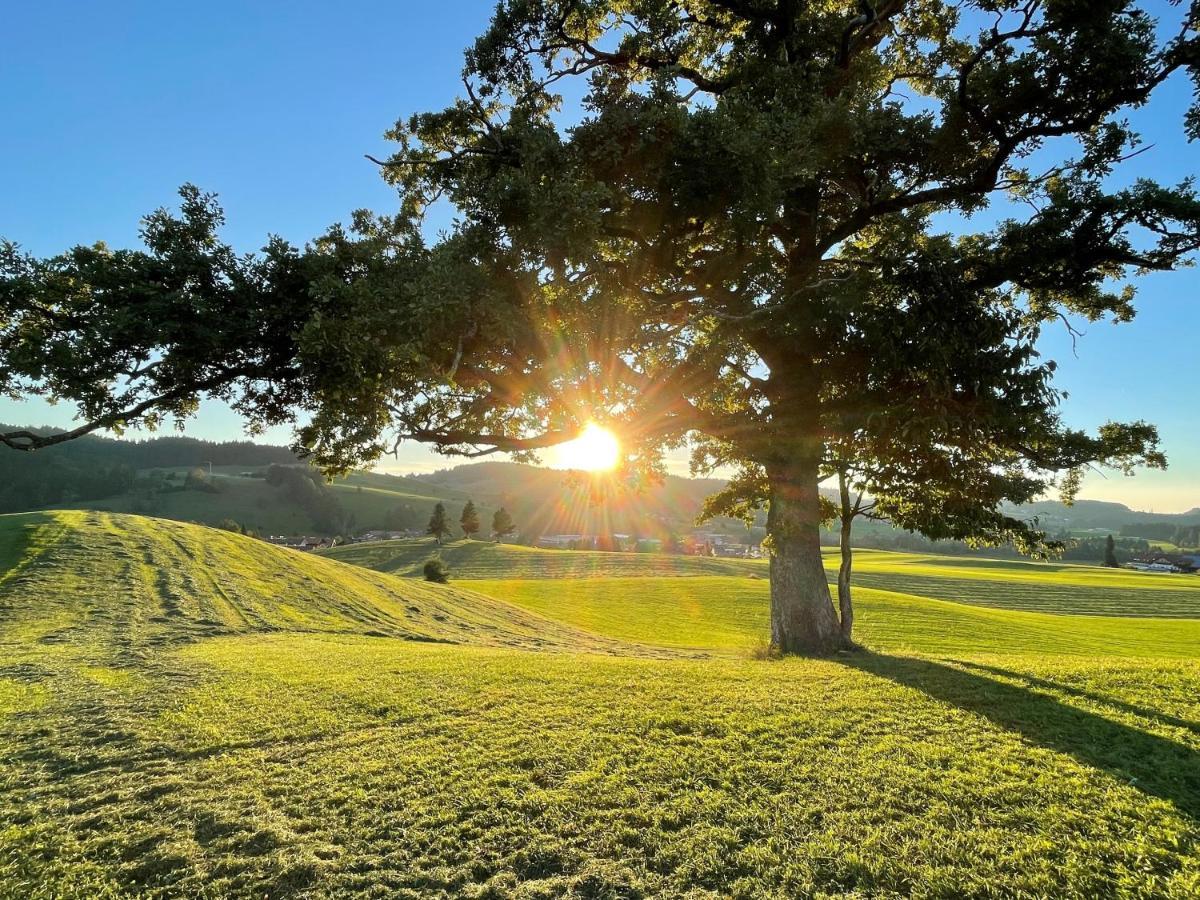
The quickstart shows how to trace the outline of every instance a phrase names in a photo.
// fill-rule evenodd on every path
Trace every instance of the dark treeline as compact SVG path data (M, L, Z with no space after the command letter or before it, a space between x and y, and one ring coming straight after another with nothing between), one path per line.
M273 463L296 463L294 455L285 447L255 444L247 441L213 442L174 436L135 441L90 436L30 453L0 452L0 512L17 512L77 501L99 500L124 494L134 486L137 470L230 465L261 466ZM53 429L35 429L42 433L52 433Z
M934 541L918 534L875 524L855 533L854 546L867 549L878 549L946 555L979 556L1008 559L1024 558L1012 547L996 547L978 548L961 541L947 540ZM1056 558L1069 562L1104 562L1107 536L1076 537L1067 532L1052 535L1052 539L1065 543L1065 549ZM1151 549L1145 537L1123 536L1115 539L1115 554L1118 562L1123 563ZM822 545L836 546L839 538L835 531L826 529L821 534Z
M1133 522L1121 526L1120 535L1130 537L1138 537L1150 540L1170 542L1180 547L1191 548L1200 547L1200 521L1191 523L1179 524L1167 522Z
M106 438L92 435L27 454L14 452L5 455L0 463L7 470L18 471L31 460L50 459L100 465L123 464L135 469L192 467L208 465L221 466L233 465L264 466L273 463L289 464L297 462L295 455L287 447L242 441L215 442L174 435L139 440ZM53 434L59 430L33 428L39 434ZM12 430L13 426L0 423L0 430Z
M1067 561L1084 561L1101 562L1105 560L1105 548L1108 536L1101 537L1071 538L1065 535L1060 538L1069 544L1061 558ZM1136 556L1151 550L1147 539L1136 537L1120 537L1114 539L1114 555L1117 563L1124 563Z
M133 486L136 474L132 467L119 463L85 465L78 461L46 457L39 454L27 459L15 453L2 453L0 457L0 513L18 512L43 508L73 501L90 501L103 499L125 493Z

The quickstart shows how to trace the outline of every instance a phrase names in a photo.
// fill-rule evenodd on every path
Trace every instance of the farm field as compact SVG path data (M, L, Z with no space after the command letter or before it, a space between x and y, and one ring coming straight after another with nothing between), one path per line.
M746 653L762 643L768 605L768 583L762 579L706 576L692 579L654 577L569 580L463 580L456 583L594 633L636 643ZM1200 619L1134 618L1048 614L973 606L869 588L855 590L858 638L874 650L944 654L977 652L983 646L993 652L1168 657L1195 657L1200 649Z
M873 588L859 590L861 634L870 651L825 661L756 659L746 652L765 625L766 582L747 566L732 574L604 574L459 580L444 587L282 549L221 531L134 516L58 511L0 517L0 897L190 896L765 897L1197 896L1200 879L1200 623L1185 618L1065 616L951 602ZM1085 604L1083 587L1048 569L1048 587ZM909 575L933 580L938 560L913 561ZM1150 608L1186 591L1156 589L1144 599ZM953 578L970 583L973 561L953 560ZM998 581L1003 562L978 583Z
M856 550L853 577L857 586L982 606L1063 614L1200 618L1200 576L1174 576L1072 564L930 555L876 550ZM457 579L507 579L727 575L767 578L767 560L540 549L478 541L454 541L439 549L430 538L357 544L322 551L322 556L394 574L419 576L422 563L434 553L441 555ZM826 549L826 564L832 580L839 560L835 548Z

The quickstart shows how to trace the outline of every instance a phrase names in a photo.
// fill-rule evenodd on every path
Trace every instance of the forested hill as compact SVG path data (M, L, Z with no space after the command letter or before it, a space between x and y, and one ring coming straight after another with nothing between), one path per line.
M1137 511L1121 503L1092 500L1079 500L1069 507L1058 501L1040 501L1018 508L1023 515L1036 515L1052 528L1060 522L1068 522L1073 529L1109 529L1116 531L1131 524L1152 522L1171 527L1200 521L1200 506L1183 513L1160 513Z
M1010 509L1021 517L1036 517L1048 531L1110 530L1118 534L1123 527L1128 534L1136 534L1143 523L1157 523L1165 530L1200 522L1200 506L1184 513L1157 513L1136 511L1121 503L1082 499L1070 506L1058 501L1047 500ZM484 462L457 466L432 473L410 476L415 480L430 485L480 495L544 496L562 490L563 473L505 462ZM645 510L652 515L695 515L704 499L725 485L721 479L697 479L668 476L661 487L650 490L640 502Z
M442 501L454 526L467 499L475 499L486 534L494 510L506 506L526 541L548 533L624 533L661 538L689 531L704 499L724 482L671 477L642 491L617 487L610 478L592 478L498 461L466 465L422 477L359 472L329 484L303 468L269 477L271 466L303 467L289 448L246 442L217 443L175 436L136 441L89 436L31 453L0 451L0 514L56 507L93 508L240 527L259 534L354 534L373 529L423 529L435 504ZM731 531L744 530L726 522Z
M0 512L15 512L54 506L66 501L92 501L123 494L130 490L139 471L215 466L266 466L273 463L292 464L297 462L295 455L286 447L254 443L249 441L215 442L180 436L166 436L143 440L122 440L90 435L32 453L27 453L0 448ZM37 433L53 434L57 429L29 428ZM8 431L20 427L0 423L0 430Z
M726 484L721 479L693 479L667 475L662 484L637 486L623 485L608 476L594 476L496 461L463 465L411 478L435 489L456 491L505 507L522 519L527 532L599 534L614 532L662 538L664 532L688 531L693 527L704 500Z

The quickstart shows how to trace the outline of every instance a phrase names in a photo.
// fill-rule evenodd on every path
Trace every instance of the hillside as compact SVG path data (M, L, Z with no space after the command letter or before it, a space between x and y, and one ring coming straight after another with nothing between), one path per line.
M443 586L392 578L222 531L158 519L93 512L68 511L0 516L0 643L5 655L19 655L40 644L84 648L102 646L132 653L218 635L288 632L313 632L394 637L420 641L468 642L488 646L605 648L603 642L457 586Z
M1200 869L1200 675L1197 621L1062 616L983 608L871 590L861 591L863 634L875 651L826 661L753 659L746 645L765 628L765 581L743 575L620 576L562 568L557 578L466 580L445 587L357 568L210 529L135 516L60 511L0 517L0 870L2 898L381 896L541 897L1046 896L1194 896ZM519 555L529 569L552 556L521 548L491 548L493 575ZM938 560L913 558L911 569L937 568ZM962 579L971 561L946 560ZM1033 573L1012 566L1014 585Z
M423 529L436 503L441 502L457 514L466 499L456 492L429 486L398 477L356 473L321 488L325 505L315 513L312 507L280 487L268 483L263 476L266 470L227 465L205 475L204 482L211 490L183 489L184 470L157 470L175 478L163 487L141 487L136 483L130 491L81 504L76 500L63 502L63 508L78 507L120 513L130 513L214 525L230 520L260 535L337 534L348 531ZM491 515L491 509L480 504L481 514Z
M33 453L0 452L0 514L56 507L93 509L147 515L213 525L234 521L241 527L263 534L336 534L352 530L423 528L435 503L444 502L461 507L467 496L450 488L442 489L407 478L373 473L356 473L322 489L324 503L316 505L264 481L270 466L298 466L296 457L287 447L240 442L212 442L174 436L133 441L88 436Z
M438 490L454 490L494 507L503 505L512 513L525 533L535 534L570 533L594 534L621 533L661 538L692 530L704 499L725 485L721 479L693 479L667 475L661 484L628 486L606 473L590 475L497 461L465 464L433 473L411 476L415 480ZM722 520L713 529L745 533L740 523Z

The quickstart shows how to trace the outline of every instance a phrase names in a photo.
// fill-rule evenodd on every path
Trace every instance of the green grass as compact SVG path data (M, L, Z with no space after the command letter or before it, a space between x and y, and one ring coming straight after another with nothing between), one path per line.
M91 896L145 889L178 896L270 896L366 893L382 896L675 896L726 897L831 895L1192 897L1200 886L1196 664L1089 661L1068 666L1020 657L954 663L909 657L865 656L847 662L660 661L458 648L343 636L219 637L161 655L142 686L111 687L80 679L52 686L53 699L4 730L0 782L7 828L0 833L0 879L11 896Z
M322 551L320 555L346 563L398 575L420 576L422 563L433 553L440 554L457 578L469 579L488 578L577 578L654 575L677 576L725 574L732 575L767 571L759 561L625 552L573 551L546 549L476 540L451 540L439 547L432 537L345 545Z
M859 549L855 554L854 583L861 587L997 608L1080 615L1200 618L1200 576L1162 575L1084 565L930 555ZM440 550L455 579L505 579L733 575L767 577L766 560L708 558L651 554L551 550L458 540ZM410 576L419 575L421 563L437 549L431 539L356 544L325 551L328 557L379 571ZM826 564L832 578L838 562L834 549L826 550Z
M249 632L330 632L532 648L555 646L577 649L605 650L601 640L454 585L445 586L401 580L218 530L171 521L93 512L72 511L0 516L0 553L8 545L8 575L0 575L1 646L7 655L38 657L41 646L80 648L104 658L143 653L155 648L216 635Z
M1004 608L1088 615L1178 617L1200 618L1200 577L1192 575L1163 575L1095 566L895 553L883 551L857 551L855 565L855 582L863 586L897 591L948 600Z
M861 588L855 591L857 637L876 651L945 654L988 652L1115 656L1195 658L1200 648L1200 620L1056 615L978 607L891 592ZM625 641L657 645L725 651L748 651L762 642L768 612L768 583L763 579L734 577L664 578L647 577L585 580L484 580L461 582L471 588L588 631Z
M201 528L135 517L61 512L0 517L0 898L377 896L382 897L1194 897L1200 894L1200 675L1194 621L1053 616L861 590L861 631L874 650L829 661L759 661L739 652L765 625L765 580L743 576L565 578L427 585Z

